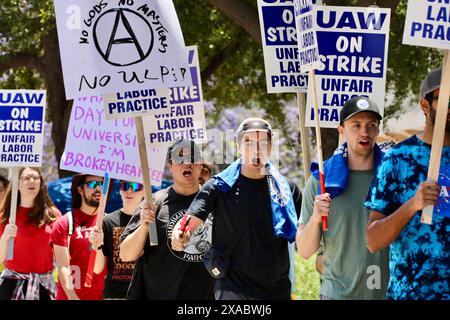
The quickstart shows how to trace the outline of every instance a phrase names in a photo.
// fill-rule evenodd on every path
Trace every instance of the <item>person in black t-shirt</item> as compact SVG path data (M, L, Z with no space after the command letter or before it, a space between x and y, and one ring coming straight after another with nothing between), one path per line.
M107 274L103 294L103 299L125 299L135 265L135 261L125 262L120 259L119 252L119 238L132 216L144 197L143 185L136 182L120 181L120 182L120 194L123 204L122 208L106 215L103 222L103 230L100 231L95 227L90 239L94 248L101 249L97 254L94 270L95 273L100 273L104 268L105 263L107 262Z
M208 181L197 195L187 211L187 226L180 229L181 223L174 228L185 232L172 232L172 246L174 250L184 250L192 234L205 219L212 214L213 218L213 246L225 251L240 233L241 237L230 254L230 266L225 276L216 280L214 290L216 300L286 299L290 299L291 285L289 278L289 266L288 241L294 242L298 222L301 194L297 186L288 182L273 166L268 159L271 152L272 131L269 122L258 118L251 118L243 121L239 127L237 136L241 157L225 170ZM240 226L246 222L246 229L242 234Z
M201 152L197 145L191 140L179 140L169 148L168 157L168 165L173 177L174 185L159 191L154 195L155 203L152 207L144 206L134 214L121 236L120 255L123 261L132 261L138 258L143 260L142 274L136 276L132 281L143 281L138 284L132 283L130 288L136 285L143 288L143 296L139 296L140 299L165 300L176 300L213 299L212 291L213 279L208 273L202 263L204 252L210 247L212 227L212 221L208 220L199 228L183 251L176 251L172 250L170 241L172 232L175 232L174 227L183 216L199 190L199 179L202 168L202 161ZM148 224L156 221L158 240L158 246L150 246L148 239Z

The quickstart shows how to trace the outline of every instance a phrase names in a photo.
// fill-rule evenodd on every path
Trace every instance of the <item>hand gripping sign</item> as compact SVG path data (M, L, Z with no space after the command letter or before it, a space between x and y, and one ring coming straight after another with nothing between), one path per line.
M17 204L19 172L19 167L25 166L40 167L42 162L43 133L45 114L46 96L46 92L41 90L0 90L0 167L9 167L11 171L12 196L11 199L9 223L15 225ZM8 240L8 247L7 260L13 259L14 239Z
M191 85L191 81L188 70L187 56L183 37L172 0L97 0L93 1L55 0L55 11L66 95L69 100L79 97L143 89Z
M448 109L448 104L450 91L450 4L448 0L442 1L418 0L408 1L408 5L403 38L403 43L428 47L445 49L444 66L442 70L441 83L433 135L431 153L428 174L428 180L433 181L438 181L442 151L444 140ZM432 224L433 213L441 214L439 205L434 211L434 206L427 206L422 210L421 223Z

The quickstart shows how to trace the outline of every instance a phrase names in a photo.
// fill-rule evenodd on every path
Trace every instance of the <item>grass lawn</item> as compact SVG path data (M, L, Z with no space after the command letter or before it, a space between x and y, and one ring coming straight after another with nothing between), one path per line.
M318 295L320 283L320 277L318 273L315 268L315 263L316 255L312 256L309 260L305 260L297 255L295 257L295 279L294 288L293 299L298 300L318 300Z

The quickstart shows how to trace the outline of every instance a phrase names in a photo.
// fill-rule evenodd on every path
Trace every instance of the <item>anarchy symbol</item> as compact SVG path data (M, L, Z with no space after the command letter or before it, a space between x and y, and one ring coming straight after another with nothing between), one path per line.
M93 37L96 48L99 53L106 62L115 66L127 66L139 63L147 58L152 51L154 40L153 30L149 22L143 17L137 13L131 10L123 8L115 8L104 12L96 21L94 25Z

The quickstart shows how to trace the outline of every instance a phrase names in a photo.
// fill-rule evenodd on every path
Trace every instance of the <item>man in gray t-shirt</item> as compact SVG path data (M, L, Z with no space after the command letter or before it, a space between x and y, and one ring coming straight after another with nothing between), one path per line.
M306 259L310 258L319 248L321 240L323 241L323 266L322 281L319 293L321 299L384 299L389 275L389 250L383 250L373 255L367 250L365 233L369 212L363 205L377 166L384 154L376 144L375 140L379 132L379 125L382 118L376 105L372 100L364 97L355 97L345 103L340 114L339 133L345 136L347 142L339 147L331 158L324 162L325 186L326 193L320 194L317 170L313 172L305 187L299 228L297 233L296 242L299 255ZM322 216L328 217L328 231L322 232Z

